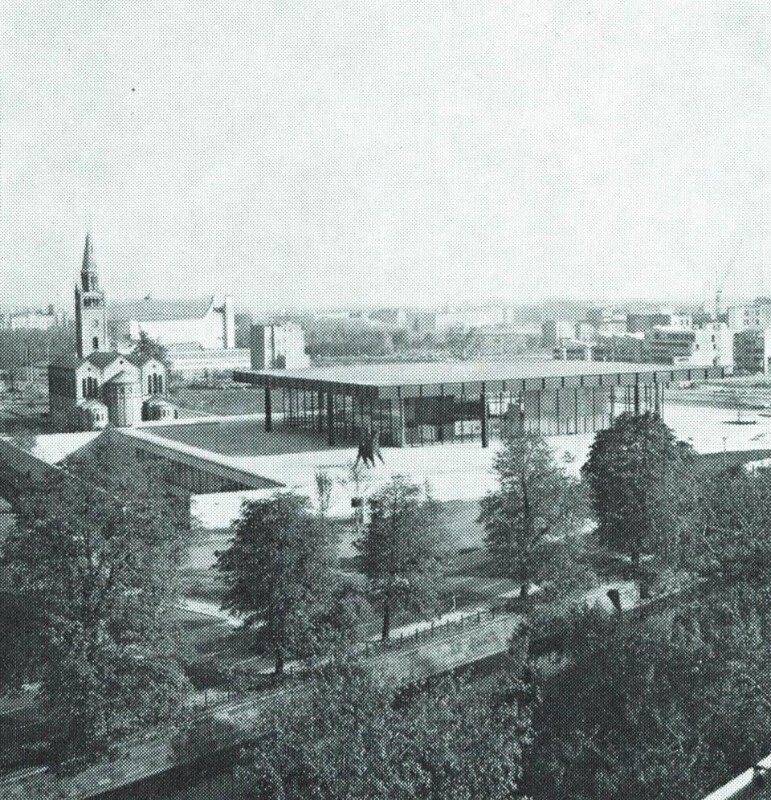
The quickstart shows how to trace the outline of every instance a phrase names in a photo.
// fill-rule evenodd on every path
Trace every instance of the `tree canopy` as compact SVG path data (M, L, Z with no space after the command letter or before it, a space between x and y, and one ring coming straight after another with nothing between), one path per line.
M327 611L335 581L333 569L336 556L336 542L333 529L312 511L309 499L291 492L278 492L270 498L244 501L229 548L217 553L216 568L224 575L226 587L221 607L244 617L245 625L257 628L257 648L274 656L276 674L282 673L287 655L312 652L319 636L319 619Z
M168 350L161 342L153 338L144 330L140 328L139 335L139 339L134 348L134 353L156 359L162 363L168 368L169 364Z
M530 724L533 689L519 680L504 677L490 685L473 685L451 678L426 686L424 691L395 703L392 690L357 663L332 666L312 681L302 701L278 709L259 746L239 769L238 782L244 797L266 800L357 800L406 800L411 797L438 800L517 800L523 797L520 790L522 754L531 737Z
M601 544L629 555L635 567L639 565L641 556L645 551L666 554L677 550L676 538L682 523L681 515L689 511L683 508L684 493L689 482L685 479L693 463L693 452L689 445L678 441L658 414L647 412L640 415L625 413L617 417L609 427L597 433L582 472L590 488Z
M409 609L422 614L435 610L439 574L440 544L439 508L426 487L415 483L403 476L394 476L390 481L368 497L370 519L355 547L360 553L361 568L369 581L369 595L374 605L382 613L382 639L387 640L390 635L392 615L399 610Z
M507 437L502 448L494 455L493 466L499 485L481 500L479 520L486 529L485 543L496 574L516 579L520 584L520 595L526 598L531 581L542 579L547 575L556 550L563 536L572 533L583 517L583 503L578 482L567 476L561 466L556 463L552 450L538 433L513 430Z
M33 648L28 641L23 665L16 663L15 675L41 680L51 759L58 764L73 758L92 757L111 752L122 737L144 725L170 717L178 707L186 682L177 660L172 612L178 600L177 572L187 544L184 515L175 514L163 480L131 456L131 450L98 444L85 456L24 491L17 506L18 524L3 543L2 562L10 593L24 606Z

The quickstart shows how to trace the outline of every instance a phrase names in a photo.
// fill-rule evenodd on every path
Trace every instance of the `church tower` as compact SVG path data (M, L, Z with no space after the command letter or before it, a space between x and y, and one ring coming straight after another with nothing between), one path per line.
M108 350L106 318L106 300L104 291L99 289L98 269L93 256L93 247L90 234L87 233L80 277L80 284L75 287L76 352L81 359L95 351Z

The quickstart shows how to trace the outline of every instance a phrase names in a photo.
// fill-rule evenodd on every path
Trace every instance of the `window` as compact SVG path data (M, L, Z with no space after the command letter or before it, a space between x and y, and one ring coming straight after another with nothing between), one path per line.
M158 375L157 377L158 391L159 394L162 394L164 390L163 387L163 377L162 375Z
M96 351L97 350L99 349L99 338L97 337L93 337L92 342L92 349Z
M153 391L153 377L155 376L149 375L148 374L147 383L147 393L152 395Z

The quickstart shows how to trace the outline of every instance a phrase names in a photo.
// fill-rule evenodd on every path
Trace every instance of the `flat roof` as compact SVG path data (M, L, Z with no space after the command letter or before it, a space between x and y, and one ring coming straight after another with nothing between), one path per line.
M644 364L620 362L595 362L572 360L521 360L515 361L469 361L374 364L283 370L279 369L234 371L234 380L270 388L293 388L344 393L364 393L376 396L395 396L395 390L412 389L427 386L463 385L478 390L484 384L487 391L494 392L511 388L518 382L527 389L579 386L650 384L724 376L723 367L687 367L662 364Z

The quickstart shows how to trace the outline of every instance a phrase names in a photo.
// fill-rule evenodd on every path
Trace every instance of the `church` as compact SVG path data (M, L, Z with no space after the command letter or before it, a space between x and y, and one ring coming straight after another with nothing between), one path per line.
M118 427L133 427L147 420L175 419L177 411L165 398L168 382L167 367L158 359L137 352L126 354L108 348L106 294L99 284L98 268L94 258L92 240L89 233L86 238L79 284L75 287L75 352L56 359L48 366L49 409L52 426L59 431L94 430L106 427L108 423Z

